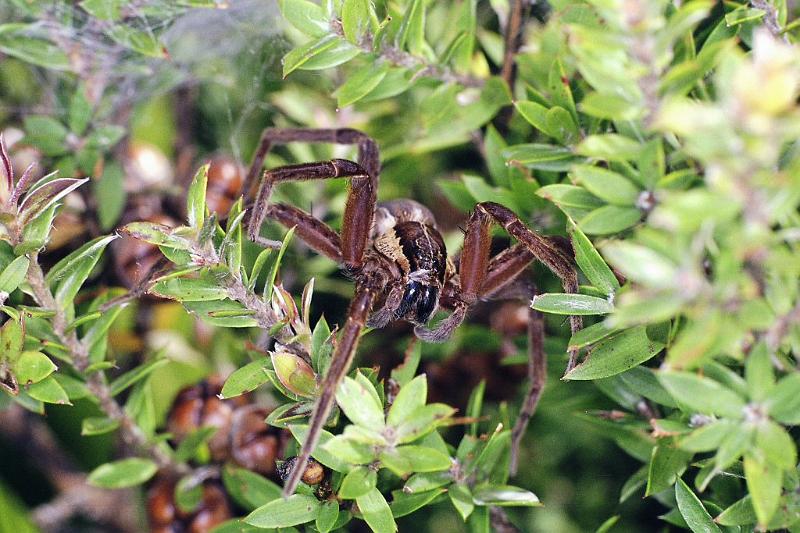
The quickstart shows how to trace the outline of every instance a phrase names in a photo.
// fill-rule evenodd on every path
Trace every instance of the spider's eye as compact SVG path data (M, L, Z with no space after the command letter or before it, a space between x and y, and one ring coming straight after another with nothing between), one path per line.
M434 312L438 302L438 289L430 286L424 286L417 300L416 315L417 320L421 323L426 323Z

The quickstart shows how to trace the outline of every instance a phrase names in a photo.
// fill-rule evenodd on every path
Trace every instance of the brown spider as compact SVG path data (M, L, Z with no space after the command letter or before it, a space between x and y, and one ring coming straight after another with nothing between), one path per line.
M273 145L294 142L349 144L358 146L358 162L340 159L279 167L264 171L248 224L248 238L264 246L279 247L281 243L260 237L260 230L265 218L273 219L287 227L295 227L296 235L316 251L339 263L355 283L355 291L341 336L309 422L309 430L292 474L285 482L284 495L293 494L335 401L335 392L351 365L364 326L381 327L392 321L403 320L414 324L415 336L430 342L444 342L462 322L469 307L481 300L504 296L534 259L539 260L560 278L566 292L577 293L578 281L570 251L555 241L531 230L508 208L493 202L479 202L468 221L458 270L449 259L432 212L417 202L407 199L376 203L379 169L379 153L376 143L364 133L351 129L266 129L244 183L244 191L252 191L267 154ZM323 222L297 207L269 201L273 186L279 182L317 180L348 177L350 186L345 208L341 236ZM500 224L518 243L490 258L491 223ZM543 360L537 368L536 385L532 385L514 432L519 438L535 405L530 396L541 392ZM425 325L439 307L453 309L450 315L431 330ZM540 324L531 328L531 349L541 351L541 342L534 342L533 335L542 331ZM580 317L572 316L570 320L573 333L582 327ZM570 353L570 366L574 366L577 355Z

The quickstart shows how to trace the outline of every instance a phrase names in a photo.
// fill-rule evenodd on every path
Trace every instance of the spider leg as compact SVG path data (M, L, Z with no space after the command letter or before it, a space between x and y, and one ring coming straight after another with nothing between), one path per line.
M266 217L275 220L287 228L295 227L297 236L316 251L339 263L342 261L341 240L338 234L326 224L309 213L289 204L280 203L276 204L269 204L266 210Z
M390 289L385 301L380 309L374 312L367 322L367 326L374 328L382 328L395 318L394 315L399 306L404 294L405 288L402 284L395 284Z
M578 280L573 258L558 244L552 240L540 235L526 226L517 215L502 205L492 202L482 202L477 205L468 223L459 271L461 281L462 299L470 304L487 291L494 290L486 283L493 278L495 283L501 282L504 277L497 274L488 277L490 235L489 230L492 222L500 225L538 260L560 278L566 293L578 293ZM582 320L580 316L570 316L571 331L575 333L582 328ZM571 370L577 363L578 350L570 350L567 371Z
M271 214L280 221L298 225L298 232L310 244L329 256L341 260L349 270L356 270L362 266L364 252L372 224L376 195L372 180L363 167L356 163L346 160L335 159L328 161L285 166L269 170L265 172L254 203L248 225L248 235L250 239L266 247L279 247L280 243L260 237L260 229L266 217ZM344 213L344 220L341 239L338 244L333 236L334 232L327 225L301 210L281 204L274 206L269 202L273 186L277 183L288 181L304 181L329 179L341 177L350 178L350 187ZM340 248L340 255L336 252L335 248Z
M258 177L262 172L265 159L273 145L284 144L295 142L345 144L358 144L358 162L373 179L373 187L377 189L377 182L380 169L379 152L376 142L361 131L349 128L329 129L299 128L267 128L263 132L258 146L242 186L242 194L248 195L254 187Z
M309 428L292 472L285 482L283 492L284 498L293 494L301 478L310 457L319 440L322 429L333 407L338 387L352 364L361 332L365 324L375 298L376 292L372 288L362 285L356 287L355 294L348 310L347 320L342 330L341 336L329 368L321 385L321 392L317 399L309 421Z

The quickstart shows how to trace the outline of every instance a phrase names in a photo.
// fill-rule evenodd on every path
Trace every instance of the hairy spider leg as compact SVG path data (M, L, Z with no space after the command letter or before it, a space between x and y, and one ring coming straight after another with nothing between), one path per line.
M280 247L280 242L268 240L259 235L264 219L268 216L272 216L282 223L295 224L298 235L311 246L325 255L343 263L348 270L355 271L361 267L374 215L376 195L371 178L358 163L341 159L335 159L328 161L285 166L265 171L253 206L248 226L248 238L266 247ZM346 201L341 238L337 239L334 231L323 222L300 209L283 204L270 205L269 201L274 184L284 181L301 181L330 179L344 177L350 178L350 187Z
M241 193L249 196L255 186L257 180L263 169L265 159L273 145L295 142L341 144L358 145L358 157L357 161L371 177L373 188L377 189L380 166L379 151L376 142L361 131L348 128L329 129L301 128L268 128L263 131L257 148L245 179L242 185Z
M322 383L320 396L316 400L314 409L311 415L307 432L293 470L284 483L283 496L287 497L294 493L301 479L309 459L320 438L322 429L333 407L337 390L339 385L350 368L354 357L361 332L365 325L377 292L381 287L370 287L366 285L358 285L348 310L347 319L329 368Z
M538 260L560 278L566 293L578 293L578 282L573 260L558 244L528 228L510 209L493 202L482 202L477 205L468 222L459 266L460 294L456 295L453 313L432 330L422 327L414 328L418 337L433 342L440 342L447 339L455 328L463 321L467 309L481 298L488 296L511 281L534 259ZM520 243L512 248L513 252L507 251L499 253L491 262L489 257L491 241L490 229L492 222L501 226ZM573 334L582 328L581 316L570 316L570 324ZM571 370L577 362L578 350L571 350L567 370ZM522 253L523 247L529 253Z

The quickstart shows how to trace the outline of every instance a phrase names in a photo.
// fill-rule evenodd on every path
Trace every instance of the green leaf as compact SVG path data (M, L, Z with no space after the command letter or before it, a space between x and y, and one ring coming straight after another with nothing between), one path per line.
M115 234L96 238L61 260L58 264L53 267L46 277L47 282L56 290L53 291L56 302L64 309L72 305L74 298L96 265L107 245L118 237Z
M243 468L239 468L229 464L222 468L222 480L227 492L238 505L249 511L253 510L266 503L281 498L281 489L278 485L258 474Z
M325 443L318 446L328 457L334 457L338 464L344 464L340 467L340 471L349 471L348 465L363 465L372 463L376 459L377 451L374 446L348 438L343 435L338 435L331 438Z
M576 108L569 82L560 60L556 59L552 64L548 76L548 90L552 99L555 104L567 110L576 124L578 123L578 117Z
M13 319L9 319L0 329L0 363L9 362L13 368L24 348L25 336L24 322Z
M377 488L373 488L371 491L356 498L356 502L361 513L364 519L373 531L377 533L389 533L397 531L397 525L394 520L391 509L382 494Z
M475 419L476 421L470 423L469 430L469 434L474 437L478 436L478 424L477 419L480 419L486 385L486 380L482 379L479 383L473 390L470 395L466 411L466 417Z
M341 14L342 30L347 40L354 44L358 45L365 34L371 30L377 29L372 27L372 23L376 18L372 4L370 0L346 0L342 3Z
M52 375L42 380L29 386L26 389L28 395L32 398L47 403L66 405L71 405L69 398L66 392L56 379Z
M505 485L490 485L486 486L478 487L473 491L473 500L476 505L509 506L540 506L542 505L537 496L529 491L518 487Z
M41 217L48 218L48 209L53 208L59 200L88 181L88 179L66 178L49 179L53 175L49 175L32 186L19 205L18 214L18 223L27 226ZM49 225L47 228L49 236Z
M124 181L125 173L122 167L118 163L112 162L104 166L103 174L101 178L93 181L94 191L97 201L98 217L102 231L108 231L116 225L123 212L126 202L127 196L124 187Z
M402 444L411 442L433 430L447 420L455 411L455 409L445 404L429 404L418 408L408 415L402 423L396 427L396 432L397 442Z
M606 294L614 294L620 287L619 283L616 277L586 236L575 223L571 219L569 222L569 229L571 236L571 240L575 254L576 261L581 270L590 282L597 288Z
M28 384L37 383L45 379L57 370L57 366L43 353L36 351L23 351L14 365L14 371L20 387Z
M403 68L390 68L377 86L368 94L362 98L362 102L371 102L393 97L403 93L411 87L414 81L411 71Z
M576 148L576 152L581 155L602 159L616 161L634 160L639 154L641 147L637 141L618 134L600 134L587 136Z
M720 420L700 427L678 441L678 446L682 449L692 452L697 453L707 452L715 450L719 447L731 431L735 430L735 426L728 421Z
M606 299L579 294L551 293L539 294L534 296L531 305L532 308L543 312L564 315L590 315L607 314L613 312L615 306Z
M188 461L196 457L198 453L208 441L212 438L219 428L214 426L205 426L195 430L181 440L175 452L175 458L179 461Z
M648 472L647 486L645 496L650 496L658 493L672 486L685 470L693 454L680 449L669 443L660 443L653 448L649 465Z
M403 363L392 369L391 373L391 377L402 387L411 381L415 374L421 358L421 343L415 342L411 342L406 351Z
M568 349L577 349L586 347L599 341L619 331L619 329L609 327L605 321L602 321L587 327L573 334L569 342Z
M402 21L396 37L396 44L399 49L408 49L412 54L421 55L425 45L424 39L425 21L425 3L421 0L410 0L403 15Z
M224 399L235 397L254 390L269 380L268 375L265 371L267 363L266 358L260 358L257 360L249 363L233 372L226 380L221 391L221 395Z
M678 479L675 485L675 495L679 511L691 530L696 533L721 533L721 531L699 499L682 479Z
M312 453L312 457L324 465L338 472L345 472L349 470L348 463L345 459L339 457L334 453L330 453L327 449L327 444L334 439L334 435L323 429L320 434L318 445ZM308 425L290 425L289 428L295 439L300 443L305 441L308 431ZM360 464L357 461L352 464Z
M119 229L120 233L126 234L136 239L160 246L182 250L187 250L191 249L191 242L185 237L178 235L173 235L173 229L165 225L156 223L146 222L132 222Z
M54 70L68 70L70 66L70 60L65 51L55 44L46 39L45 35L41 35L41 30L37 28L38 24L9 23L0 25L0 51L10 56L15 57L27 63Z
M597 235L607 235L617 233L629 228L640 222L641 218L641 212L637 209L633 207L625 207L610 205L606 205L592 211L579 221L579 226L586 234Z
M132 370L115 379L109 386L112 396L115 396L150 375L156 369L169 363L169 359L165 358L158 358L138 366Z
M393 462L397 465L404 464L403 468L395 468L394 471L403 471L407 473L414 472L418 473L444 471L448 470L452 465L452 461L448 455L440 451L424 446L406 445L395 448L392 452L386 452L381 455L381 459L387 463L387 467L391 467L388 463Z
M372 429L378 430L384 426L384 417L383 408L380 401L376 401L376 394L373 388L362 381L346 377L339 386L336 397L337 402L349 420L356 424Z
M86 138L86 149L94 149L104 151L109 149L116 145L124 136L126 132L125 127L114 125L106 125L97 128Z
M375 488L377 481L377 472L369 466L359 466L352 469L345 477L338 492L338 497L346 499L354 499L367 493Z
M469 487L464 484L453 484L448 489L448 495L453 506L465 522L473 512L475 504Z
M611 204L625 206L634 206L641 192L635 185L621 174L600 167L588 165L577 165L572 168L572 175L588 190L593 194Z
M116 430L119 426L119 421L108 417L88 417L82 420L81 433L82 436L91 436L105 434Z
M157 282L149 289L149 293L160 297L175 300L181 302L189 302L221 300L227 298L227 291L214 276L207 273L203 273L198 277L183 277L163 279Z
M140 30L130 26L122 24L118 24L106 29L106 33L111 39L129 49L146 56L156 58L163 58L167 56L166 49L156 36L149 29L145 30Z
M748 495L732 504L714 519L715 522L723 526L731 526L755 524L757 519L752 503L752 497Z
M331 33L330 23L321 6L310 1L306 0L279 0L279 6L283 17L298 30L311 37L318 37Z
M663 349L664 345L648 338L645 327L641 326L626 330L596 345L587 359L564 376L568 380L590 380L603 378L615 375L630 369L652 358Z
M724 416L740 419L745 405L744 400L734 392L713 380L690 373L684 372L662 371L657 374L659 380L679 404L687 407L694 412Z
M427 380L425 374L421 374L402 387L396 397L388 413L387 422L389 425L396 426L403 422L406 418L418 408L425 405L427 398Z
M87 478L87 482L92 485L97 487L110 489L125 488L139 485L149 480L157 471L157 465L151 460L140 458L129 458L101 465L92 471Z
M752 504L755 510L759 525L765 528L779 506L783 474L780 468L766 461L759 460L749 454L744 457L744 471L747 483L747 487L752 497Z
M795 425L800 424L800 373L793 372L780 380L772 390L765 396L763 404L772 418L784 424L791 425Z
M66 141L66 137L69 132L63 124L54 118L45 116L29 116L24 119L24 123L26 134L25 140L34 145L47 155L51 156L55 156L63 154L67 152Z
M615 120L632 120L638 118L641 113L641 109L621 95L607 93L591 92L583 97L580 103L580 108L583 113L597 118Z
M768 420L765 420L758 424L756 430L755 443L756 447L763 455L764 459L781 469L786 470L794 469L797 465L797 450L794 441L787 431L780 425Z
M571 185L559 184L543 186L537 191L537 195L554 203L562 209L569 208L575 208L589 210L603 206L603 202L583 188Z
M397 518L408 515L419 509L427 506L445 492L444 488L437 489L419 493L413 493L409 494L401 490L392 492L393 497L390 506L393 516Z
M0 276L0 293L4 293L8 294L12 292L24 281L30 262L26 256L21 256L16 258L1 271Z
M324 502L316 519L315 526L320 533L326 533L333 530L339 514L339 503L335 500L329 500Z
M248 514L242 521L248 524L263 528L278 528L294 526L315 520L320 512L322 503L313 496L301 494L295 494L285 499L279 498L271 501Z
M295 70L300 69L314 70L331 68L347 61L359 54L360 50L344 40L333 34L328 34L290 52L283 58L283 78Z
M547 144L520 144L508 147L502 152L508 164L513 165L520 165L532 169L558 171L567 171L575 163L581 161L581 158L577 158L570 149L559 146Z
M202 228L205 222L206 204L206 192L208 180L208 176L209 164L204 164L196 173L192 181L187 194L187 215L188 225L192 228L198 231Z
M673 288L678 272L678 267L670 260L653 250L645 246L625 241L616 241L603 245L602 250L603 254L610 263L627 278L648 287L657 288Z

